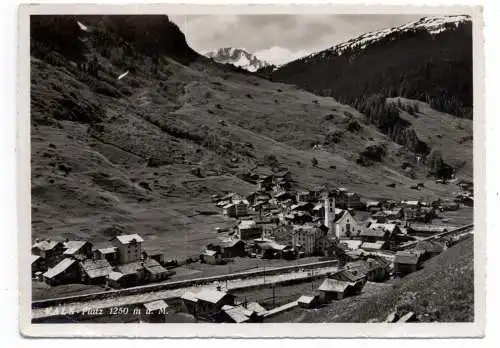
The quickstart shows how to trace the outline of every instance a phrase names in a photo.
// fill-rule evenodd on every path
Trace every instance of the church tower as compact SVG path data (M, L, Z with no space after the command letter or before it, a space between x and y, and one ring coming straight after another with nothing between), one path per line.
M335 214L335 197L331 194L327 191L323 197L324 202L324 225L329 228L329 232L335 234L334 228Z

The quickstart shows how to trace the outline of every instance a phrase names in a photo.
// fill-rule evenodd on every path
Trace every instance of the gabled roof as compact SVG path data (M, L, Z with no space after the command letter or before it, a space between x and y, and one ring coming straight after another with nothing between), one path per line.
M208 256L216 256L214 255L218 254L218 252L214 250L210 250L206 249L207 250L204 250L202 254Z
M365 242L361 244L360 248L363 249L377 250L381 250L385 244L385 242L383 241L380 241L376 242Z
M73 255L77 253L89 242L85 241L67 241L69 242L64 242L64 246L66 249L63 253L63 254L68 255Z
M41 259L41 257L36 255L33 255L32 253L31 258L31 264L35 263L37 260Z
M81 262L81 266L82 270L86 273L89 278L96 278L106 276L114 270L107 260L94 260L88 259Z
M377 237L382 238L386 235L386 231L385 231L381 228L377 229L373 229L369 228L367 229L363 229L361 233L360 232L360 236L365 237Z
M353 286L354 284L349 282L341 281L333 279L325 279L325 281L320 285L319 289L320 291L331 292L344 292L349 286Z
M224 312L236 323L241 323L246 322L251 318L249 318L253 313L253 312L246 309L241 306L223 306L225 307Z
M297 301L297 302L302 303L309 304L313 302L315 297L311 296L301 295Z
M220 244L221 244L221 246L228 248L233 247L238 244L242 243L245 244L241 239L224 239L226 240L222 240Z
M60 243L62 242L50 240L44 240L39 242L38 242L33 245L32 248L37 248L43 251L51 250L55 247L62 244Z
M161 274L167 272L168 272L168 270L158 263L156 260L152 259L147 259L144 263L143 265L144 267L149 273L154 274Z
M202 288L200 291L194 294L194 295L196 299L211 303L217 303L224 298L227 294L226 292L219 291L206 288Z
M144 242L143 238L141 237L137 234L131 234L129 235L120 235L113 238L111 240L117 239L121 244L126 245L134 241L139 243Z
M69 258L65 258L52 268L51 268L44 273L43 276L50 279L64 272L65 271L77 261Z
M196 296L193 292L187 291L181 297L181 299L186 300L193 302L198 302L198 298Z
M109 247L105 248L98 249L98 251L102 254L110 254L115 253L117 252L117 248L115 247Z
M396 224L386 223L374 223L369 226L369 229L374 230L381 229L388 232L392 233L398 228Z
M159 300L151 302L147 303L144 303L144 307L145 307L147 311L151 312L153 311L157 311L165 309L169 307L167 303L163 300Z
M365 278L366 274L362 272L360 272L356 269L344 269L339 271L333 275L334 279L337 277L342 277L348 279L349 282L353 282L354 283Z

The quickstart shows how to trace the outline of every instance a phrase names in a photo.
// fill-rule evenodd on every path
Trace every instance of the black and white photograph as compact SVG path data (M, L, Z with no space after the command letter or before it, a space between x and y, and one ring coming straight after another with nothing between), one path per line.
M481 99L477 99L478 33L482 27L480 12L473 8L384 11L382 5L372 11L281 11L192 13L188 11L109 11L47 11L37 6L25 9L26 57L28 82L25 102L28 146L27 228L20 251L29 302L25 307L28 324L41 330L48 325L133 324L133 328L157 324L209 325L231 331L233 327L264 327L268 324L335 324L395 325L407 331L421 324L475 324L484 322L478 315L478 297L484 293L478 286L477 255L482 223L474 220L484 189L474 181L476 136Z

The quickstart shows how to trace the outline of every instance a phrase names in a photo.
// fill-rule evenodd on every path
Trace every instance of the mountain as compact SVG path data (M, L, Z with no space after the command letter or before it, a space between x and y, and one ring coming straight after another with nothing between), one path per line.
M255 72L260 69L264 68L271 65L271 64L263 60L261 60L254 55L242 49L234 48L221 48L216 51L209 52L204 55L211 58L217 62L223 64L231 64L235 66L240 67L247 70L251 72Z
M231 227L235 221L213 214L218 211L211 201L211 195L229 192L249 193L256 188L247 178L256 167L270 170L289 169L294 180L294 188L310 188L326 183L332 186L344 186L367 198L418 199L428 200L451 195L449 186L436 184L423 163L409 150L369 122L366 115L328 96L318 96L290 84L273 82L231 65L220 64L198 54L187 45L184 34L164 16L88 16L31 16L31 162L32 228L33 238L90 239L98 248L119 232L140 234L145 240L145 248L160 248L174 258L198 255L201 248L218 237L215 227ZM436 111L424 102L418 102L417 116L402 111L400 117L412 125L414 132L408 132L408 140L418 138L429 149L441 149L444 160L452 165L460 175L469 178L472 174L472 138L467 136L472 126L471 120L461 120L459 125L452 116ZM417 101L402 99L390 103L412 106ZM419 192L410 188L418 182L426 183Z
M372 94L381 94L391 97L403 97L421 100L428 103L435 109L463 118L472 118L473 95L472 76L472 22L468 16L447 16L443 17L428 17L397 27L371 32L319 52L284 65L269 74L272 80L295 84L300 87L324 96L331 96L345 103L355 105L356 101Z

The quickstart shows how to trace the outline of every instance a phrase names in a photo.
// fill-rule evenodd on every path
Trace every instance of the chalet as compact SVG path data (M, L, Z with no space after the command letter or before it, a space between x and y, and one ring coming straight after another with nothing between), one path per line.
M401 205L404 207L412 209L415 209L421 206L420 201L416 200L408 201L403 200L402 202L401 200Z
M396 253L394 261L394 273L398 275L403 275L414 272L419 269L422 261L421 257L423 253L415 251L400 251Z
M280 191L274 195L274 197L278 202L282 202L288 199L292 199L294 197L292 193L288 191Z
M390 233L382 228L367 228L362 231L360 235L361 239L364 243L367 242L373 243L377 241L386 241L390 239Z
M203 288L198 292L186 292L181 298L184 311L195 316L195 317L203 319L210 319L220 311L224 305L229 305L234 306L235 296L221 291Z
M31 254L31 268L32 276L36 276L34 275L39 272L44 272L46 269L45 263L43 258L40 256Z
M240 239L226 239L221 241L220 245L220 249L223 258L225 258L242 257L246 255L245 248L245 243Z
M145 256L145 258L149 258L154 260L158 262L160 264L164 264L165 262L165 254L163 251L155 249L150 249L143 252Z
M87 259L80 262L81 279L85 283L90 284L94 284L105 283L108 276L113 270L112 266L110 265L108 261L104 259L98 260Z
M234 323L244 323L257 322L262 321L262 316L260 316L254 311L250 309L246 308L241 305L235 306L229 305L225 305L220 309L222 310L215 315L215 321L219 322Z
M422 259L423 261L430 258L438 255L442 252L443 252L445 246L444 245L437 242L431 241L418 241L414 248L414 250L422 254Z
M51 267L57 264L63 258L64 246L61 242L51 240L47 239L48 240L38 241L38 239L32 247L31 252L33 255L40 256L44 261L47 267Z
M361 232L360 237L365 242L374 242L382 240L388 240L392 238L397 234L401 234L401 230L398 225L391 223L387 223L383 224L379 223L372 223L368 228Z
M67 241L63 243L65 249L63 253L64 256L75 257L77 256L90 257L92 256L92 245L90 242L86 241L71 241L67 240Z
M94 250L94 258L97 260L105 259L106 260L112 265L116 264L118 260L118 248L114 247L110 247L106 248L103 248Z
M223 205L222 211L223 209L223 214L230 217L237 217L244 216L248 215L248 208L249 204L247 200L237 200L224 206Z
M368 201L365 203L366 209L370 211L371 209L376 208L377 210L381 208L382 207L382 203L379 201Z
M355 268L353 268L349 265L345 267L347 268L343 268L332 274L328 276L329 279L333 279L354 283L356 287L358 287L362 284L363 284L367 281L367 277L365 273L361 272Z
M273 241L270 240L258 243L255 243L254 252L262 258L267 259L278 259L283 257L283 254L287 247L286 245L279 244Z
M309 296L305 295L301 295L297 301L300 307L303 308L313 308L317 306L319 301L319 296L315 295Z
M169 307L167 303L163 300L158 300L142 304L141 313L141 322L160 323L164 323L166 319L167 311Z
M284 216L284 219L288 222L295 225L300 225L312 222L313 218L309 212L305 211L295 211Z
M62 284L75 283L79 281L80 277L78 263L76 260L69 258L65 258L53 267L48 269L44 274L43 272L43 278L46 283L52 286Z
M240 239L244 241L248 240L252 240L256 238L260 238L262 235L262 227L257 225L257 223L253 220L242 220L238 226L237 229L237 233L238 239Z
M223 258L221 252L216 250L208 250L208 249L203 251L200 257L203 262L209 264L214 265L223 263Z
M347 296L357 294L361 292L365 282L352 282L339 280L335 279L327 278L320 286L318 290L320 291L320 298L322 303L326 303L332 300L340 300Z
M144 260L141 264L144 270L144 282L152 282L161 281L167 279L172 273L165 268L157 261L151 258Z
M118 254L118 261L120 264L124 264L137 261L141 259L142 251L142 243L144 240L137 234L131 234L129 235L120 235L116 236L110 240L112 242L113 246L117 248Z
M267 310L257 302L250 302L246 304L246 308L256 313L258 317L263 317Z
M292 175L290 171L286 170L284 170L274 173L273 174L274 182L276 183L282 181L288 182L292 180Z

